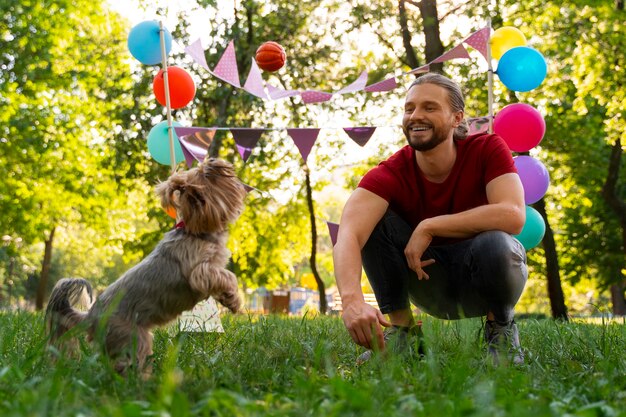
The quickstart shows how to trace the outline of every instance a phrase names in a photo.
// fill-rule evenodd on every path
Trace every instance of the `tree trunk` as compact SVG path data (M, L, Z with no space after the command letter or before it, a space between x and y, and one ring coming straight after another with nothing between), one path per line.
M544 199L543 198L533 205L541 215L546 225L546 231L542 243L545 252L548 290L548 294L550 301L553 318L568 321L567 310L564 299L564 295L561 284L560 273L556 248L553 232L548 221L546 212Z
M612 147L606 181L602 188L602 195L604 200L611 208L617 216L620 224L622 237L622 250L626 256L626 203L621 199L617 193L617 184L619 175L622 153L621 140L619 136ZM611 293L613 304L613 313L617 315L624 315L626 308L624 305L624 290L625 280L621 270L626 268L626 262L622 261L622 264L618 268L620 278L611 288ZM612 288L617 285L617 288Z
M407 62L411 69L414 69L420 66L419 61L411 43L411 32L408 27L408 21L407 17L405 4L405 0L399 0L399 20L403 44L405 50L405 54Z
M44 257L42 263L42 267L39 280L36 297L36 310L42 310L47 289L49 279L49 275L51 264L51 260L54 236L56 227L53 227L51 230L49 235L45 242Z
M423 24L423 30L425 37L425 50L426 62L430 62L432 61L444 53L444 48L440 37L439 24L437 5L435 0L421 0L418 4ZM443 63L430 64L430 71L443 72Z
M314 277L318 287L320 303L320 314L326 314L327 310L327 303L325 291L325 284L321 279L316 267L317 237L317 233L312 194L312 189L310 181L310 173L308 168L305 164L306 197L310 216L311 228L311 247L310 266Z

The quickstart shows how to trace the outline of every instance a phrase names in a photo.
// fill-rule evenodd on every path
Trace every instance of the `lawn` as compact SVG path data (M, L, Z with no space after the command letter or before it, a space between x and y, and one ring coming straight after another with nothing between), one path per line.
M477 319L450 322L423 318L427 353L424 359L394 357L378 358L358 368L353 363L361 349L351 343L340 319L336 317L227 316L223 318L225 334L177 334L173 328L158 330L155 335L155 365L153 378L145 382L133 374L126 378L118 377L90 345L82 343L80 359L53 358L55 353L46 349L41 314L23 313L0 313L0 416L367 416L626 416L626 326L623 320L593 324L580 322L569 323L527 319L518 321L522 344L527 352L525 366L492 366L481 342L481 321Z

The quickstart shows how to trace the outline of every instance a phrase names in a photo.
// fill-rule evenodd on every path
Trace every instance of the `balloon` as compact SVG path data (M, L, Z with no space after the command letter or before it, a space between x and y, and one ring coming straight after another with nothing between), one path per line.
M161 164L166 165L171 165L170 154L170 150L168 130L168 126L167 121L163 121L154 126L148 134L147 144L149 152L154 159ZM173 133L175 153L175 162L179 163L185 160L181 145L174 129L172 129ZM181 123L173 122L171 127L180 127Z
M540 200L545 194L548 188L550 181L549 174L545 166L539 161L533 157L522 155L514 158L514 162L521 180L524 190L525 205L532 204Z
M164 210L170 218L176 219L177 215L177 211L175 207L169 206L171 207L164 208Z
M129 34L127 43L129 51L137 60L146 65L153 65L162 63L160 35L160 26L158 21L145 21L138 24L132 28ZM166 55L167 56L171 50L172 38L168 30L164 27L164 36Z
M513 27L502 27L493 32L490 38L491 52L492 59L500 59L503 54L513 47L522 46L526 46L526 39L522 32Z
M182 68L174 66L169 66L167 70L170 99L170 104L172 109L178 109L186 106L195 96L195 84L191 76ZM161 105L166 106L164 75L164 71L160 70L153 80L153 89L156 99Z
M286 53L281 45L271 40L260 45L256 52L255 59L258 66L265 71L272 72L279 70L285 63L286 57Z
M529 206L526 206L526 222L520 234L513 236L519 240L527 251L538 245L542 240L545 233L545 222L539 213L533 208Z
M499 112L496 115L494 119L494 132L503 138L511 151L518 152L526 152L539 144L543 138L546 128L545 122L540 112L530 105L523 103L515 103L506 106Z
M524 46L519 46L510 49L503 55L499 61L496 73L504 85L511 90L515 91L524 92L529 91L539 86L545 78L547 71L547 65L545 59L537 50Z

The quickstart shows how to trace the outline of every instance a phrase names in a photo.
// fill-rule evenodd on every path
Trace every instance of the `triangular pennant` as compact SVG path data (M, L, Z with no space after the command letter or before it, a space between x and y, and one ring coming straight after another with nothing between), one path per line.
M236 145L239 153L244 162L247 162L248 159L251 154L252 150L251 148L243 147L238 144Z
M248 193L254 190L259 191L259 190L247 184L243 183L242 184L243 186L247 193Z
M367 83L368 74L367 71L363 71L360 75L354 82L338 91L336 94L341 94L360 91L364 89Z
M309 154L318 136L320 129L318 128L292 128L287 130L288 134L290 135L298 149L304 161L306 162Z
M213 71L214 75L223 80L236 87L241 88L234 46L234 42L232 40L228 45L222 56Z
M295 96L300 94L300 92L296 90L285 90L281 88L273 86L272 84L268 83L267 82L267 86L269 97L273 100L275 100L283 98Z
M191 134L187 134L183 136L177 131L177 135L179 135L179 139L187 165L191 168L194 160L201 162L205 159L208 153L208 150L215 134L215 129L208 130L196 128L183 128L189 130L194 129L197 131Z
M185 50L194 60L197 63L202 67L211 72L207 63L203 48L201 44L201 39L198 39L190 45L185 48Z
M478 50L486 60L488 56L487 49L491 33L491 27L485 27L472 34L467 38L463 42Z
M363 89L367 92L384 92L389 91L397 87L397 82L395 77L393 77L388 79L372 84Z
M367 143L375 131L377 127L351 127L347 128L342 128L352 140L362 147Z
M331 240L333 246L336 244L337 240L338 232L339 228L339 224L326 221L326 222Z
M230 130L237 145L246 148L252 149L256 146L258 141L264 130L265 129L251 129L231 128Z
M425 64L406 73L407 74L412 74L425 73L430 71L430 67L429 64Z
M461 59L466 59L470 58L469 54L463 44L460 44L452 49L444 53L444 54L432 61L432 63L441 63L449 60L463 58Z
M263 81L261 73L256 61L253 58L249 73L243 88L248 92L260 98L266 99L267 95L264 89Z
M332 94L324 92L311 90L308 90L300 93L304 103L307 104L318 103L327 101L332 98Z
M482 116L484 117L471 118L467 119L468 129L468 134L473 135L471 134L482 133L487 132L489 128L489 124L490 116Z

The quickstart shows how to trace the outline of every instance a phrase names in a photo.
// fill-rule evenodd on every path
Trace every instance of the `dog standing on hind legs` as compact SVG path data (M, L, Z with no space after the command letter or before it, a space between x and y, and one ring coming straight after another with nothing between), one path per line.
M91 285L83 279L62 279L54 286L46 311L46 324L50 344L58 345L63 334L78 324L86 325L89 340L102 341L105 353L112 359L116 370L124 374L129 367L135 365L143 372L149 372L147 359L152 353L152 329L176 319L183 311L192 309L197 303L211 296L233 312L238 312L241 303L235 274L225 268L230 256L226 243L228 238L227 226L238 218L243 210L246 191L237 177L231 164L217 159L208 158L196 168L173 174L167 181L157 185L156 190L164 207L174 207L183 220L176 228L168 232L149 255L108 287L99 296L88 311L80 311L73 306L85 291L91 296Z

